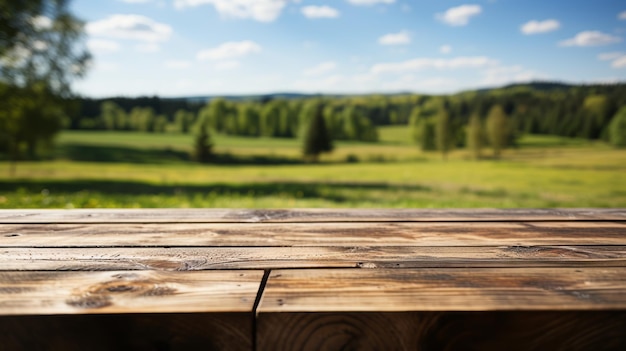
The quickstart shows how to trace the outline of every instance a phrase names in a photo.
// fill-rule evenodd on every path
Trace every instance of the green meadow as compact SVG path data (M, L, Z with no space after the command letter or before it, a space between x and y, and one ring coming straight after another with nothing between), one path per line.
M603 143L562 137L529 135L521 138L516 148L507 149L500 160L490 158L491 150L483 149L483 160L471 160L466 150L453 150L445 161L438 152L424 153L411 143L408 127L381 127L378 143L336 142L334 151L322 157L318 165L301 162L300 141L296 139L254 138L214 135L212 139L216 155L213 163L205 165L188 160L193 138L189 135L128 132L111 132L65 131L58 136L53 150L43 161L18 163L12 176L8 162L0 162L0 208L185 207L276 208L298 207L451 208L490 207L500 208L591 207L626 207L626 151L614 149Z

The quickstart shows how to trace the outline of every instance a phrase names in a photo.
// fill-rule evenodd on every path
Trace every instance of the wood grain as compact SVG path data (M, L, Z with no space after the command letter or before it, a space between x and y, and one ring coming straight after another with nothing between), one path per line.
M358 350L452 350L536 351L551 350L626 350L626 311L563 311L559 312L549 311L497 311L493 312L425 312L383 313L379 312L361 313L261 313L258 318L257 350L264 351L300 350L305 351Z
M263 276L263 271L219 271L197 272L133 271L108 271L106 272L0 272L0 315L29 315L111 313L149 313L220 312L251 312Z
M269 277L257 313L274 312L308 312L441 311L543 310L626 310L626 267L586 268L491 268L471 269L449 268L414 269L364 269L274 270Z
M299 210L173 209L89 209L81 210L0 210L0 350L251 350L575 350L626 350L626 209L402 210L305 209Z
M27 210L0 210L0 223L165 223L189 223L296 222L339 222L446 221L563 221L608 220L626 220L626 209L579 209L384 209L239 209L117 209Z
M171 247L236 246L400 246L521 246L544 245L626 245L626 222L532 222L510 223L489 222L423 223L382 223L298 223L234 224L92 224L12 224L0 225L0 247L144 247L167 246Z
M618 266L626 267L626 246L541 246L521 247L517 246L501 247L407 247L280 247L264 248L260 247L166 248L8 248L0 249L0 270L28 271L37 270L59 271L76 270L86 271L99 270L168 270L173 271L243 269L320 268L414 268L437 267L568 267Z
M169 350L175 351L200 350L246 351L253 349L253 313L236 313L148 314L112 314L21 316L0 316L0 348L4 351L30 351L34 350L63 351L81 351L90 350L99 351L122 350L150 351Z

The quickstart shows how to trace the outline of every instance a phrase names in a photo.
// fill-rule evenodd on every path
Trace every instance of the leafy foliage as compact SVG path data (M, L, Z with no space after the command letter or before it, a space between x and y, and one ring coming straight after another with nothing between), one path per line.
M626 106L621 108L613 118L609 126L609 139L611 144L616 147L621 148L626 147Z
M211 139L209 130L210 128L210 122L207 116L206 116L197 122L196 131L194 139L194 147L193 156L195 160L202 163L206 163L210 161L212 156L212 149L213 145Z
M510 130L509 122L501 106L497 105L491 108L487 117L487 133L490 144L493 149L495 158L499 158L501 154L501 150L507 147Z
M22 1L0 0L0 12L2 19L0 26L0 93L3 97L0 101L0 134L5 142L0 146L14 160L21 158L26 150L26 155L31 158L35 157L39 144L48 143L61 128L64 118L64 110L68 108L65 99L70 96L70 85L73 80L82 76L86 70L90 57L82 44L83 24L69 12L68 0L26 0Z
M326 127L326 123L322 112L323 108L321 104L315 108L315 112L310 121L305 135L303 151L304 156L314 162L318 160L319 155L324 152L329 152L333 150L332 140Z

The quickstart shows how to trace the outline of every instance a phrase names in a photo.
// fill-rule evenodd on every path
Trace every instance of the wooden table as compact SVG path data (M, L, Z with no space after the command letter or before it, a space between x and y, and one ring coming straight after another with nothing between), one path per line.
M0 210L0 350L11 350L505 350L626 350L626 209L514 210L255 210L184 209L118 210Z

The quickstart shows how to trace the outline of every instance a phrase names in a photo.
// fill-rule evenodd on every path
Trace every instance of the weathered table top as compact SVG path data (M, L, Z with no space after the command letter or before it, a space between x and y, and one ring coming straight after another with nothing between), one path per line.
M135 210L0 210L0 342L7 350L44 349L191 349L256 350L298 349L500 349L505 341L508 349L556 349L617 349L626 344L626 209L492 210L283 210L173 209Z

